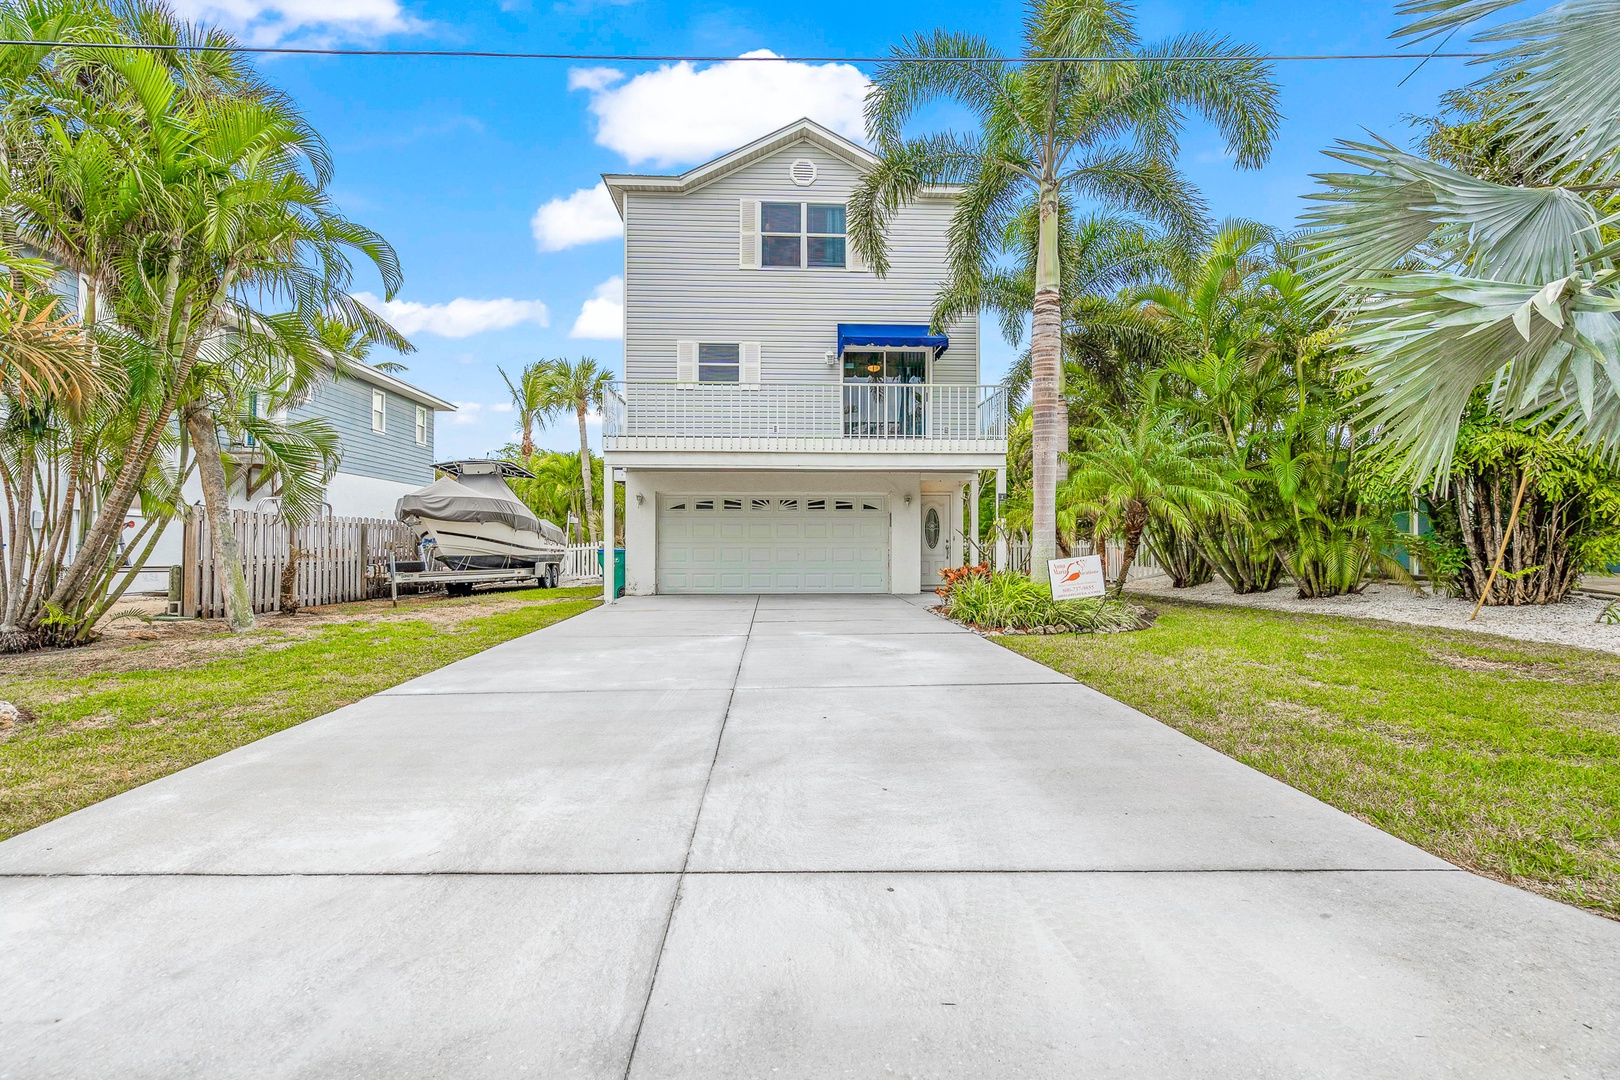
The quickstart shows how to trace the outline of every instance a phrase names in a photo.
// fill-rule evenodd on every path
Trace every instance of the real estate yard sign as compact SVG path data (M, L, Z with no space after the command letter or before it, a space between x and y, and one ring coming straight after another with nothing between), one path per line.
M1107 590L1101 556L1089 555L1066 559L1050 560L1049 565L1053 600L1064 600L1103 596Z

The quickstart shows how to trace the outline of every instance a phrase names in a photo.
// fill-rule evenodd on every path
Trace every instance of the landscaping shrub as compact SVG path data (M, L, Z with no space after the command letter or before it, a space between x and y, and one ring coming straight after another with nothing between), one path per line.
M1144 629L1152 621L1146 612L1137 606L1112 597L1080 600L1053 601L1047 587L1017 573L974 572L958 575L945 589L944 611L955 620L985 629L1034 632L1101 633Z

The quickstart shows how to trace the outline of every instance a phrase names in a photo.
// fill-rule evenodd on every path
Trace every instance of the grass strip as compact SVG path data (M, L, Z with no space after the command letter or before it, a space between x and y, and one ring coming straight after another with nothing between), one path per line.
M1275 778L1464 868L1620 919L1620 656L1448 630L1335 617L1196 606L1153 598L1160 617L1153 629L1133 634L998 638L999 643L1104 692Z
M596 606L599 588L519 594L530 599L513 609L510 593L431 605L508 608L453 621L393 615L376 607L377 617L327 623L295 636L268 629L253 632L254 641L225 657L74 676L63 670L22 675L0 671L0 697L26 706L37 715L0 742L0 839L328 712L511 639L538 630ZM130 644L119 652L138 656L147 646Z

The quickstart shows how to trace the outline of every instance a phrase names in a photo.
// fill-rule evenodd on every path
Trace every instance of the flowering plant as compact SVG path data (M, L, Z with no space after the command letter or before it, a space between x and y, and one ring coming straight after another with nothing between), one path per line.
M940 571L940 576L944 579L944 583L935 589L940 596L949 596L953 588L965 580L972 578L981 578L987 581L992 577L992 570L989 563L982 563L977 565L957 567L948 567Z

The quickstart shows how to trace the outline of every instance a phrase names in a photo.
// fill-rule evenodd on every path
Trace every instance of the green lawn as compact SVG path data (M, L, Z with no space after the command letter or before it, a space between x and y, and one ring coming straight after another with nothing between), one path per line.
M484 594L460 600L411 599L398 609L377 601L291 617L270 617L252 634L234 638L214 623L153 624L120 623L100 642L82 649L0 658L0 697L32 710L36 719L0 733L0 839L332 710L492 646L592 608L600 588Z
M1153 599L1161 618L1150 631L1106 636L1004 637L1001 643L1154 716L1199 740L1455 864L1620 919L1620 656L1465 633L1341 618L1190 605Z

